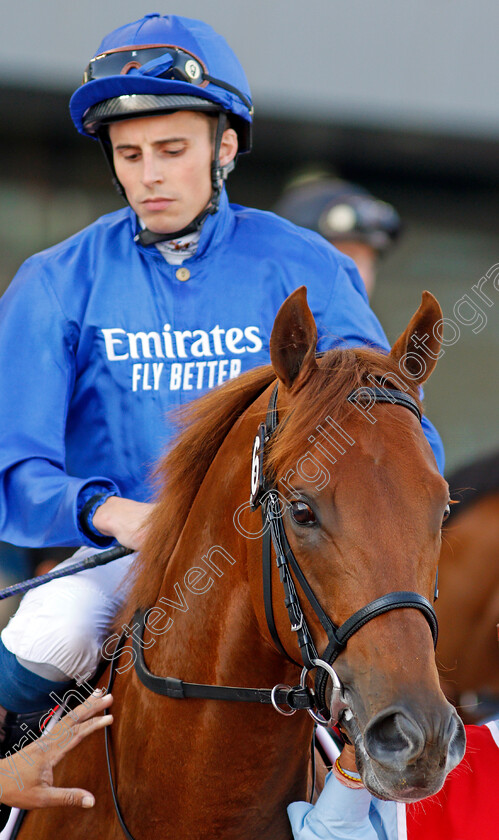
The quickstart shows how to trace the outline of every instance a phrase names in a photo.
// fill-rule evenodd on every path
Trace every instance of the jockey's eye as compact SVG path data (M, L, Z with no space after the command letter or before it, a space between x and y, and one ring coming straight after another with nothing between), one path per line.
M450 509L450 504L447 504L447 505L444 511L442 522L445 522L448 518L450 515L451 510Z
M316 518L313 511L309 505L302 501L293 501L290 506L291 514L292 517L295 522L300 525L312 525L316 523Z

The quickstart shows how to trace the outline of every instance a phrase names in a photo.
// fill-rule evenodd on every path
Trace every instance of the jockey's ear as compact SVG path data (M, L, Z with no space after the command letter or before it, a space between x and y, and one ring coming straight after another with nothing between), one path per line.
M317 330L314 318L307 302L306 286L301 286L290 295L281 306L277 314L272 331L270 341L270 355L272 365L277 376L286 388L297 390L303 386L310 376L317 368L315 355L317 342Z
M420 306L410 321L406 329L393 345L390 356L397 364L403 376L415 384L420 384L427 380L431 374L441 353L442 327L442 310L436 298L429 291L423 291Z

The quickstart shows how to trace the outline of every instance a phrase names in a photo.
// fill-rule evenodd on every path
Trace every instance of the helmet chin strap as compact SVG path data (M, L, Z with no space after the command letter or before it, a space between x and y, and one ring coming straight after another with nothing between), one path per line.
M218 210L224 182L228 175L235 168L235 159L225 166L221 166L219 160L222 137L227 125L227 117L223 112L219 112L217 120L217 126L214 145L214 154L211 169L212 192L208 203L201 211L188 225L181 229L170 233L156 233L144 228L133 239L144 246L154 245L161 242L170 241L201 230L204 222L209 215L215 214ZM116 175L111 151L99 131L98 138L112 173L113 183L119 194L127 200L124 190Z

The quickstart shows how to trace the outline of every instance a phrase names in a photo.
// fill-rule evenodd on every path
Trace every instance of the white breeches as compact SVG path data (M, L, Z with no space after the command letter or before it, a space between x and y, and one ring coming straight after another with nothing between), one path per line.
M128 589L128 582L124 582L125 575L137 554L133 553L100 567L89 569L67 577L54 580L28 592L24 597L17 611L1 634L2 641L10 652L24 660L55 666L69 678L87 678L95 673L101 658L101 647L111 633L111 626L117 611L123 605ZM72 557L58 565L58 569L97 553L95 548L82 547Z

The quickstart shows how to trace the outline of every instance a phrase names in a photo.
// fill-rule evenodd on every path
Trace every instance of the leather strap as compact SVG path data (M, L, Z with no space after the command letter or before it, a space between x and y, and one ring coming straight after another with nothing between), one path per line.
M105 748L108 773L113 801L118 819L123 832L127 840L135 840L129 831L127 827L122 814L120 808L114 783L111 764L111 748L112 742L109 727L105 727ZM112 660L111 661L109 679L106 693L110 694L114 680L114 673L115 663L118 659L118 655L128 638L123 634L120 638L114 651Z
M278 651L290 661L299 666L287 653L280 640L275 623L273 610L272 589L271 541L272 543L270 524L267 520L264 506L262 504L262 522L264 530L262 541L262 563L263 585L263 596L266 619L268 628L273 642Z
M421 611L429 624L435 648L438 640L438 625L433 607L426 598L418 593L410 591L395 591L374 600L357 611L338 628L336 635L341 648L345 647L349 638L363 626L372 619L394 609L415 608Z
M145 663L141 642L144 630L144 612L139 611L134 614L133 624L138 626L138 632L133 634L132 641L133 650L135 655L135 670L139 679L145 687L154 693L177 699L187 699L191 698L271 704L272 689L263 689L190 683L175 678L158 676L150 671ZM313 708L314 703L309 689L299 686L286 689L277 689L274 693L274 698L277 705L288 705L294 709L308 709Z
M331 665L344 649L349 639L363 626L371 620L394 609L415 608L422 612L428 623L432 634L434 646L436 647L438 636L438 624L434 609L427 599L415 592L405 591L395 591L376 599L357 611L344 622L335 632L321 658ZM328 675L325 670L318 668L315 683L315 692L317 701L320 706L325 707L325 691Z
M347 400L352 403L356 402L356 397L364 394L374 399L375 403L387 403L399 405L408 409L415 415L420 423L422 422L422 415L416 401L408 394L399 390L384 388L363 386L348 396Z

